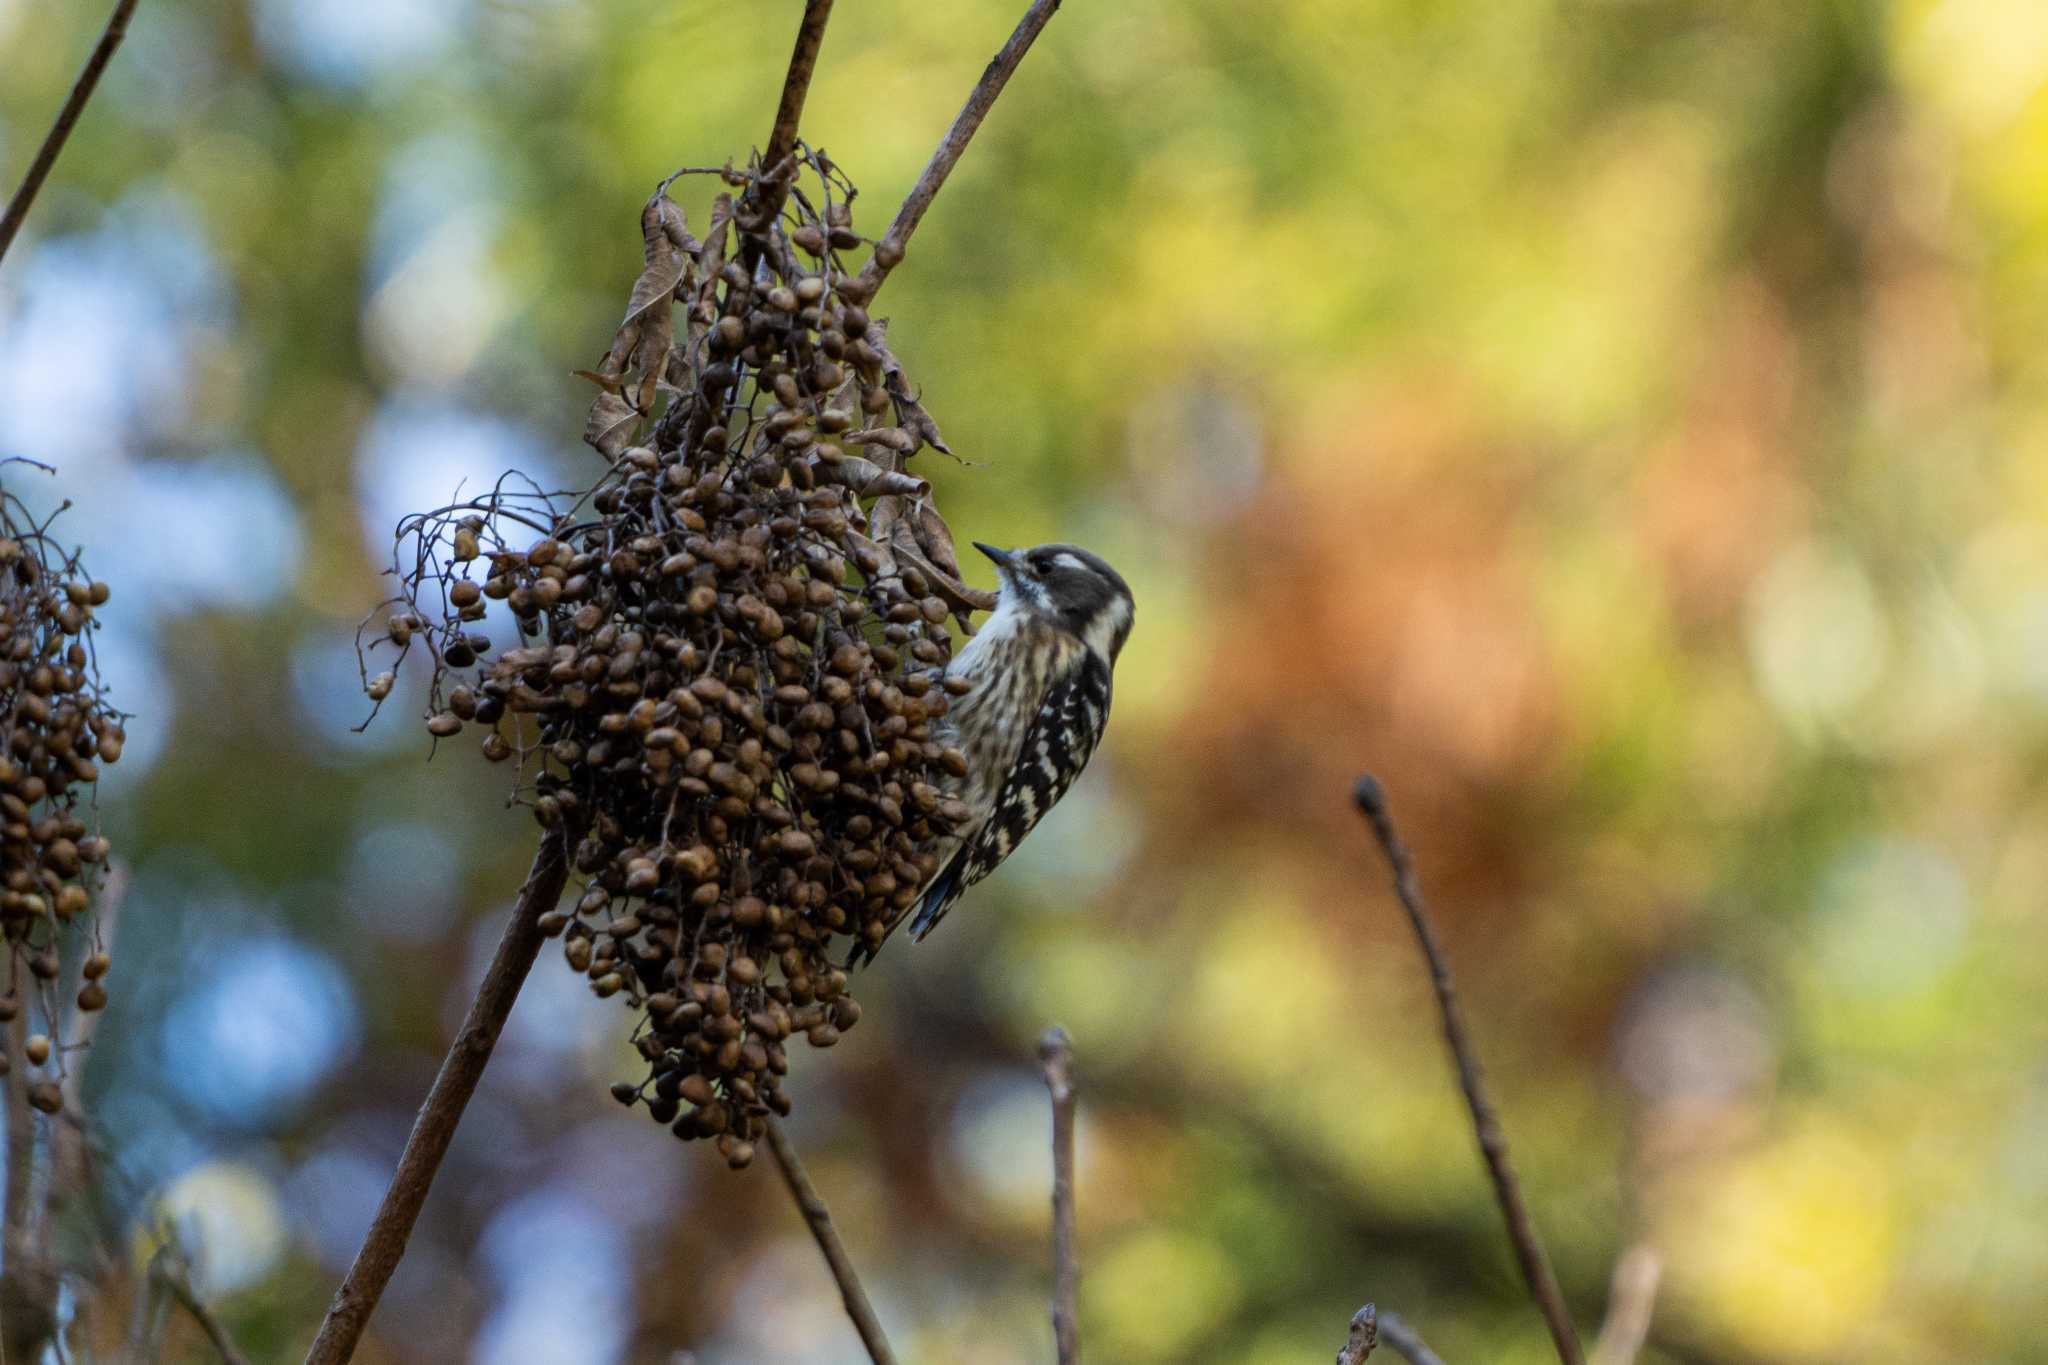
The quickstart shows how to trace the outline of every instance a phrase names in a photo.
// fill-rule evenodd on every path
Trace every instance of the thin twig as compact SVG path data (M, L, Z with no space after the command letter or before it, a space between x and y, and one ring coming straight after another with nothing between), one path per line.
M1351 1320L1347 1342L1336 1358L1336 1365L1364 1365L1377 1345L1379 1336L1376 1305L1368 1302L1356 1312Z
M1052 1106L1053 1187L1052 1191L1053 1241L1055 1276L1052 1316L1059 1365L1074 1365L1079 1360L1078 1303L1079 1274L1075 1230L1075 1094L1072 1043L1067 1033L1056 1025L1042 1036L1038 1049Z
M93 1055L92 1045L105 1010L84 1010L73 1001L59 1037L65 1048L65 1068L60 1081L61 1107L49 1130L49 1153L40 1173L41 1185L31 1198L32 1236L38 1238L72 1192L81 1189L89 1176L86 1150L91 1142L83 1101L85 1074ZM118 928L122 906L131 884L131 873L125 864L111 867L94 901L92 951L111 952Z
M545 937L538 920L558 902L568 873L570 832L563 826L553 829L542 842L475 999L416 1118L393 1177L353 1263L335 1297L306 1356L306 1365L338 1365L349 1360L383 1291L396 1268L435 1175Z
M4 1234L0 1234L0 1255L4 1255L5 1274L0 1276L0 1362L35 1360L56 1327L55 1310L59 1289L56 1275L34 1245L32 1216L36 1126L27 1098L30 1082L24 1048L28 1025L28 1000L18 999L16 1016L6 1028L10 1066L6 1079L7 1149L5 1180Z
M1584 1357L1555 1276L1522 1197L1505 1138L1484 1086L1480 1066L1458 1003L1447 960L1426 907L1409 854L1392 822L1380 782L1366 774L1355 784L1354 800L1369 822L1393 873L1395 890L1427 960L1448 1043L1473 1124L1524 1279L1548 1327L1562 1365L1583 1365Z
M0 219L0 259L6 253L106 67L124 37L137 0L119 0L101 36L20 185Z
M762 171L772 174L795 150L799 123L834 0L806 0L805 9L786 75L771 136L762 157Z
M225 1365L249 1365L248 1358L242 1353L218 1318L198 1297L181 1262L175 1259L167 1246L151 1262L150 1277L193 1319L206 1335Z
M909 239L1009 79L1041 31L1060 6L1061 0L1035 0L999 53L992 59L858 277L858 290L870 300L903 255Z
M875 1365L894 1365L895 1357L826 1206L810 1180L800 1158L777 1117L770 1114L765 1123L770 1148L793 1199L816 1240L840 1289L844 1306Z
M1658 1253L1646 1244L1637 1244L1623 1253L1613 1271L1606 1315L1592 1351L1593 1365L1632 1365L1647 1342L1663 1265Z
M8 1025L6 1092L7 1116L7 1156L5 1178L4 1238L0 1238L6 1256L11 1260L19 1253L25 1254L28 1247L27 1231L32 1224L31 1193L34 1167L35 1135L34 1115L27 1101L29 1082L25 1044L28 1034L29 1000L17 996L15 1003L17 1012Z
M1444 1365L1444 1363L1398 1315L1390 1312L1379 1316L1378 1331L1381 1339L1412 1365Z

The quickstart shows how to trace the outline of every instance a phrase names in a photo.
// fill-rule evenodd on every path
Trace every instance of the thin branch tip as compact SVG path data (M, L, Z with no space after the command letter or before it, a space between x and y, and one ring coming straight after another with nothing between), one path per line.
M1379 1334L1386 1344L1412 1365L1445 1365L1442 1360L1403 1319L1394 1313L1388 1312L1380 1316L1378 1323Z
M1356 781L1353 788L1353 800L1363 814L1376 822L1387 817L1387 811L1384 786L1372 773L1364 773Z
M1336 1357L1336 1365L1364 1365L1378 1344L1379 1334L1377 1309L1373 1303L1368 1302L1355 1313L1350 1321L1348 1341Z
M1408 853L1389 814L1384 787L1368 773L1354 784L1353 799L1371 826L1392 873L1394 889L1426 961L1439 1008L1441 1026L1468 1109L1473 1128L1525 1285L1548 1329L1561 1365L1584 1365L1585 1356L1552 1267L1521 1192L1505 1136L1485 1086L1483 1072L1458 999L1451 971Z

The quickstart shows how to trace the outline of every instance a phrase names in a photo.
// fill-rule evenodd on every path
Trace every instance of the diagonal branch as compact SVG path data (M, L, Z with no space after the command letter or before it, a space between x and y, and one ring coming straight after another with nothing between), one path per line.
M248 1357L241 1352L220 1320L197 1295L182 1260L170 1254L167 1246L152 1259L149 1276L203 1331L225 1365L249 1365Z
M855 282L863 296L872 300L889 273L902 258L909 239L1009 79L1059 6L1062 0L1035 0L999 53L992 59Z
M772 1152L792 1197L817 1242L840 1289L844 1305L875 1365L894 1365L895 1357L836 1229L826 1204L817 1192L795 1148L775 1114L766 1117L766 1132Z
M1498 1119L1485 1090L1480 1065L1459 1007L1446 956L1434 930L1409 854L1393 824L1380 783L1368 774L1357 781L1353 799L1371 826L1394 876L1394 887L1427 961L1444 1028L1474 1128L1525 1282L1547 1324L1562 1365L1583 1365L1584 1357L1555 1276L1525 1204ZM1393 1344L1387 1319L1381 1325Z
M1075 1090L1072 1071L1073 1053L1071 1041L1065 1030L1056 1026L1044 1033L1038 1048L1052 1105L1054 1176L1052 1196L1055 1279L1052 1315L1059 1365L1074 1365L1079 1359L1078 1310L1078 1267L1075 1226Z
M1380 1316L1377 1330L1384 1342L1412 1365L1444 1365L1444 1363L1400 1317L1390 1312Z
M330 1306L306 1358L306 1365L338 1365L349 1360L401 1257L435 1175L545 937L538 921L557 903L568 875L570 836L566 823L549 832L542 842L477 995L416 1118L393 1177L353 1263Z
M0 259L4 257L111 58L124 37L137 0L119 0L101 36L20 185L0 219Z

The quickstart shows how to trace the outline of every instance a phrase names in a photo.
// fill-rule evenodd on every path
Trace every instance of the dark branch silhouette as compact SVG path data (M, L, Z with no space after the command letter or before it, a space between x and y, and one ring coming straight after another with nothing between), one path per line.
M762 170L773 173L795 149L799 123L834 0L806 0L805 10L788 68L771 135L762 158Z
M4 257L111 58L124 37L137 0L118 0L101 36L20 185L0 219L0 259Z
M570 837L565 827L556 827L543 840L484 979L411 1130L397 1168L351 1268L335 1296L306 1357L306 1365L337 1365L350 1359L383 1292L397 1266L439 1166L545 938L539 922L542 915L556 906L568 874Z

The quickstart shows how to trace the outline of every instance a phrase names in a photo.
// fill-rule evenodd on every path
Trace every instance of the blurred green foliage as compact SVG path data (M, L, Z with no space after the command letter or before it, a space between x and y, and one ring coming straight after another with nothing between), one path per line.
M864 985L863 1027L800 1067L800 1139L908 1359L1002 1363L1047 1360L1044 1113L1030 1041L1057 1018L1082 1057L1084 1338L1103 1360L1256 1362L1328 1358L1360 1300L1398 1309L1452 1362L1543 1360L1444 1061L1424 977L1345 793L1357 770L1379 772L1422 862L1540 1222L1589 1333L1620 1249L1645 1240L1668 1262L1650 1361L2046 1360L2037 1295L2048 1270L2048 919L2048 14L2033 0L1774 3L1072 0L1004 96L883 296L895 344L965 464L924 465L963 539L1084 541L1124 569L1140 603L1106 752L1043 830L925 946L896 945ZM576 369L602 354L638 265L638 206L670 169L741 156L765 135L799 5L688 0L149 0L0 279L0 452L50 460L135 636L124 702L159 750L107 782L107 827L137 872L89 1093L128 1180L124 1218L178 1218L201 1279L256 1359L294 1359L345 1261L534 842L488 770L388 715L360 738L349 633L375 599L390 521L499 466L588 471ZM733 1176L610 1103L625 1023L550 962L534 977L363 1360L857 1360L824 1270L767 1173ZM860 222L878 231L1015 15L999 4L840 6L805 125L863 187ZM98 29L96 5L0 0L0 171L13 183ZM150 479L234 475L168 502Z

